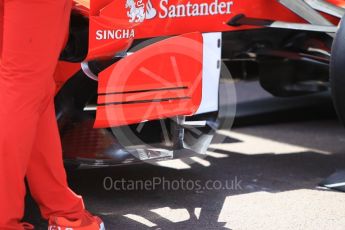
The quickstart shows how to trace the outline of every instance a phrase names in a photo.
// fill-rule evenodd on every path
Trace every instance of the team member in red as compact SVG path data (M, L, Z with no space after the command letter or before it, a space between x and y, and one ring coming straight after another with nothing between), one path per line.
M89 214L84 208L82 198L71 191L67 185L66 176L63 166L61 149L53 102L55 90L55 84L53 76L67 33L72 2L68 0L0 0L1 18L0 27L1 34L0 89L0 230L7 230L30 229L30 224L19 223L23 217L25 189L24 178L27 177L31 193L39 205L43 217L49 220L49 229L79 229L92 230L105 229L100 219Z

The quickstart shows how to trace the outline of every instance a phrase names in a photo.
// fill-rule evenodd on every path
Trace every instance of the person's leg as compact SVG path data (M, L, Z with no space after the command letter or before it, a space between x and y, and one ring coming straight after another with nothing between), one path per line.
M2 0L4 4L3 29L3 41L0 66L0 186L0 229L21 229L19 222L23 216L25 191L24 178L27 172L37 133L37 127L41 125L43 116L49 110L51 103L53 84L52 78L65 36L66 19L70 5L70 0ZM81 198L75 198L79 202ZM64 173L59 172L60 176Z
M4 4L3 0L0 0L0 60L1 62L2 47L3 31L3 24Z
M63 165L61 145L56 120L53 99L53 95L49 104L49 105L40 119L33 153L32 153L27 173L27 177L31 193L34 199L39 205L43 217L47 219L51 216L61 216L70 219L79 219L83 217L84 213L84 207L82 199L70 190L67 184L66 173Z
M49 78L51 81L51 89L50 96L44 104L48 104L48 106L41 116L38 124L36 137L27 172L27 178L32 196L38 204L40 208L43 217L47 219L51 216L62 216L69 219L80 219L84 214L84 206L82 198L69 189L65 171L63 164L63 159L61 146L61 142L57 125L54 106L55 84L52 74ZM71 5L72 1L69 1L61 18L59 30L57 37L59 41L58 50L60 50L68 31ZM51 32L51 28L46 28L46 31L41 31L47 33Z

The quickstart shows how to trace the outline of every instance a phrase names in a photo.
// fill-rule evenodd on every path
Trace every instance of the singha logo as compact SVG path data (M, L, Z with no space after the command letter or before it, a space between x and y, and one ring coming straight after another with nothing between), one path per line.
M157 13L156 9L154 9L150 0L148 0L147 4L146 5L146 13L145 10L145 5L143 2L143 0L127 0L126 3L126 9L129 9L127 13L128 17L130 18L129 22L142 22L146 19L151 19L155 17Z

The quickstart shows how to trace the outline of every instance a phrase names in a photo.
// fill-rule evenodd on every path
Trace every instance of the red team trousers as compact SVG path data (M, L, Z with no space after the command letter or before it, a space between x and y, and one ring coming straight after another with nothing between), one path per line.
M84 210L82 198L71 191L68 186L62 160L62 154L59 135L55 116L54 103L55 83L53 77L59 55L63 47L68 29L69 19L72 2L68 0L0 0L0 8L1 12L0 29L1 33L0 40L1 55L0 64L0 229L23 229L19 223L23 216L24 208L25 186L24 180L26 176L33 197L39 205L43 217L48 218L52 215L61 216L72 219L82 218Z

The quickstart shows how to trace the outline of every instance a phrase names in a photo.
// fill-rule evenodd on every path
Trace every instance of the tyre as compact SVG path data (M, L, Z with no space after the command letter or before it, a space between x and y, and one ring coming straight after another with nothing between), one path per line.
M345 15L340 24L339 29L336 35L336 37L333 43L331 58L330 71L330 80L333 100L337 113L344 126L345 124Z

